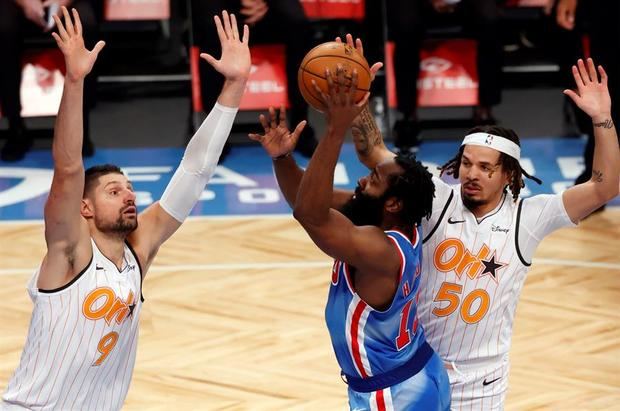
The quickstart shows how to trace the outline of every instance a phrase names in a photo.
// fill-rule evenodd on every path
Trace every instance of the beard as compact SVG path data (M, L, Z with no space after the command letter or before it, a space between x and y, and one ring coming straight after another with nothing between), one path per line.
M95 225L99 231L103 232L107 234L114 234L120 237L125 237L132 232L138 227L137 212L133 218L125 216L124 211L129 207L124 207L126 208L121 209L118 218L112 223L105 222L95 217Z
M461 195L463 203L468 209L474 209L487 203L487 201L483 199L479 198L475 198L471 196L464 191L464 187L470 185L474 187L479 189L478 194L481 194L482 192L480 185L474 182L467 181L461 185Z
M463 193L462 196L462 200L464 205L469 209L474 209L482 205L486 204L486 201L485 201L481 199L477 199L470 197L467 195Z
M383 216L384 196L378 197L373 197L362 192L361 187L357 186L355 191L355 195L344 205L340 211L353 222L354 225L359 226L363 226L368 225L380 227L383 220Z

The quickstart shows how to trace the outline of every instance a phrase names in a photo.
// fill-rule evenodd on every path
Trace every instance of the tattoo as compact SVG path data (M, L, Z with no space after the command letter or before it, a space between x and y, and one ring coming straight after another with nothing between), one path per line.
M367 104L353 122L351 130L356 150L360 156L368 156L375 147L381 145L383 141L381 134Z
M610 129L614 127L614 123L613 123L612 119L608 119L604 121L599 123L594 123L593 126L595 127L599 127L603 128Z
M595 182L599 183L603 182L603 174L601 171L597 170L593 170L592 172L592 176L593 176Z

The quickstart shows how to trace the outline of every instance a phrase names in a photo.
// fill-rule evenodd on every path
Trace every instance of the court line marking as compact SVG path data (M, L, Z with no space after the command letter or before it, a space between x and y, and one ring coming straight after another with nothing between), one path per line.
M312 268L332 268L333 262L328 260L326 261L300 261L278 262L248 263L224 263L202 264L172 265L155 265L150 267L149 272L198 271L219 271L242 270L286 269L293 268L297 269ZM611 270L620 270L620 263L610 263L586 261L578 260L535 258L532 264L539 265L564 266L573 267L596 268ZM0 269L0 276L5 276L21 274L30 274L35 272L36 268L10 268L6 269Z

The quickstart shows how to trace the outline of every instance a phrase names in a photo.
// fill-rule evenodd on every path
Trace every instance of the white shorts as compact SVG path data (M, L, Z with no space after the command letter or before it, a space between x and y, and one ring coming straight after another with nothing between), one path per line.
M451 393L451 410L457 411L464 410L482 411L499 410L503 410L508 384L508 377L510 365L508 355L502 359L487 366L482 366L470 367L453 363L446 363L446 367L450 381Z

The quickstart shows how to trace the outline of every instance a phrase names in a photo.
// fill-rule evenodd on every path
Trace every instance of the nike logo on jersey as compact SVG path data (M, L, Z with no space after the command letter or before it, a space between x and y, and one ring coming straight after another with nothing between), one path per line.
M98 265L96 265L96 270L104 270L104 267L102 267Z
M502 378L500 377L495 379L494 379L490 381L487 381L485 377L485 380L483 382L483 386L486 386L491 384L499 380L500 379Z
M464 220L454 220L450 217L448 220L449 225L450 224L454 224L463 223L466 221Z

